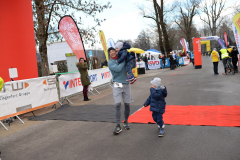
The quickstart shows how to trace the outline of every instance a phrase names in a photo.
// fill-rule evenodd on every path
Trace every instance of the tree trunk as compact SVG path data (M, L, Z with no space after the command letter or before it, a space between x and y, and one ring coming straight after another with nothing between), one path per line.
M189 50L192 50L192 45L191 44L192 40L191 33L191 28L189 28L187 34L186 33L187 39L187 41L189 45Z
M152 0L154 1L154 5L156 5L158 12L160 21L160 25L163 33L164 40L164 44L167 54L171 52L172 50L170 44L168 35L165 22L164 21L163 14L164 16L163 9L163 0L161 0L161 7L159 6L156 0Z
M165 50L163 44L162 36L162 32L159 21L158 9L157 8L156 3L154 3L154 6L156 18L156 22L158 31L159 40L158 43L159 41L159 46L162 53L163 54L166 56L165 54Z
M35 2L37 15L38 25L38 29L36 33L36 36L39 43L39 50L41 57L42 75L43 76L48 76L49 74L49 69L47 53L47 47L46 42L48 38L48 32L47 34L45 23L46 21L44 13L44 4L43 0L34 0Z

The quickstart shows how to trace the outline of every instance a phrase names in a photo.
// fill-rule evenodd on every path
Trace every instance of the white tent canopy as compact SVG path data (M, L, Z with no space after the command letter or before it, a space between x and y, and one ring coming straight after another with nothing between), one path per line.
M142 53L141 56L143 55L144 57L146 53L148 57L149 56L149 52L151 57L153 55L155 58L155 59L159 59L159 54L162 55L161 53L150 51L145 51L145 53Z

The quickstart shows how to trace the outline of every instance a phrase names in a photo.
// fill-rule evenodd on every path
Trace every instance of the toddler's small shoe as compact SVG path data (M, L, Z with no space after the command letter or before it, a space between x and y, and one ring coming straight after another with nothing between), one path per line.
M130 80L130 84L132 84L136 82L137 78L134 78L131 82Z
M164 135L164 128L160 128L160 130L158 136L159 137L163 137Z
M126 81L130 81L134 80L135 77L132 75L128 75L126 79Z

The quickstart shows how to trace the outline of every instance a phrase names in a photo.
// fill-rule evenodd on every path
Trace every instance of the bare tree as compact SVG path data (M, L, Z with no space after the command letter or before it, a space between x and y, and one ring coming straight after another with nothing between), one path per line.
M154 6L154 11L152 11L152 8L147 10L145 7L139 7L140 11L141 9L142 15L144 18L148 18L154 20L155 24L156 25L151 26L154 28L155 27L157 28L158 40L158 42L157 40L160 49L162 53L165 53L165 50L163 40L162 30L160 25L160 21L159 14L155 11L157 11L156 5L152 5Z
M157 0L153 0L154 8L156 14L157 12L160 21L159 21L162 31L164 40L164 44L166 52L168 53L172 51L172 49L170 45L169 38L167 30L167 25L164 20L164 6L165 8L164 3L164 1L162 0L160 0L160 3L157 2ZM173 10L172 8L171 11Z
M152 8L147 11L146 10L145 8L141 7L139 7L142 12L143 17L152 19L156 23L156 27L158 32L159 41L158 42L162 53L168 53L172 50L171 47L167 30L168 26L166 23L167 20L165 19L171 19L168 17L167 17L167 13L170 13L173 9L175 7L167 8L164 4L164 0L158 0L160 1L154 0L149 0L149 2L151 2L153 6L153 8Z
M87 1L79 0L32 0L33 9L34 25L35 33L36 37L36 41L38 45L42 63L42 75L46 77L49 73L48 67L47 48L47 41L49 42L60 39L61 37L59 34L57 27L58 26L58 22L62 16L67 15L65 14L71 15L76 20L76 12L80 12L84 14L82 15L93 17L94 21L95 21L97 25L89 28L83 28L83 22L81 21L81 17L77 17L79 22L77 23L84 40L93 42L91 44L95 43L94 36L94 31L96 31L96 26L100 24L103 20L96 18L97 13L103 12L103 10L111 7L109 2L105 5L100 5L96 3L96 1L91 0Z
M206 14L207 18L207 20L204 19L200 17L200 19L208 25L211 31L212 36L215 36L216 34L217 29L223 20L225 18L221 16L221 15L225 7L226 0L205 0L204 7L203 5L202 12Z
M151 49L151 36L149 32L144 30L142 30L138 36L134 43L134 47L139 48L140 48L146 51L146 50Z
M235 8L235 14L238 13L240 13L240 2L238 1L237 0L234 10Z
M175 22L183 32L185 34L187 42L189 43L189 48L192 49L191 41L192 39L192 34L191 36L192 30L193 20L194 16L198 13L198 10L200 6L201 0L187 0L182 2L180 2L178 6L179 10L179 14L178 19L175 19ZM181 19L184 25L180 25Z

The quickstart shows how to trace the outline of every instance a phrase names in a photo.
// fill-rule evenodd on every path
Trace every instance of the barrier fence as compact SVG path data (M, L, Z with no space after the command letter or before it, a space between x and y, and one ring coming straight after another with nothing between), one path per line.
M74 73L64 74L58 77L59 84L60 98L63 98L80 92L83 91L83 87L81 83L80 73L78 72ZM90 70L88 71L90 82L91 80L91 85L93 88L110 82L112 78L109 68L104 68L100 69Z
M0 93L0 120L6 119L12 117L17 116L18 119L23 123L18 116L18 115L33 111L44 107L58 103L58 94L56 84L56 78L55 74L54 76L50 76L31 79L22 80L16 81L6 82L1 92ZM4 126L2 123L1 124Z
M56 75L23 80L15 81L8 82L4 83L4 87L0 93L0 124L7 130L1 121L8 118L16 116L22 123L24 123L18 116L18 115L34 111L41 108L48 106L53 105L59 102L61 104L60 99L78 93L82 91L83 89L81 82L80 73L76 72L77 73L59 73L63 75L58 76L58 80L59 90L60 96L58 96L58 91ZM94 88L98 88L97 87L105 84L111 86L110 83L112 76L108 68L101 68L103 69L88 70L89 78L92 84L90 85Z

